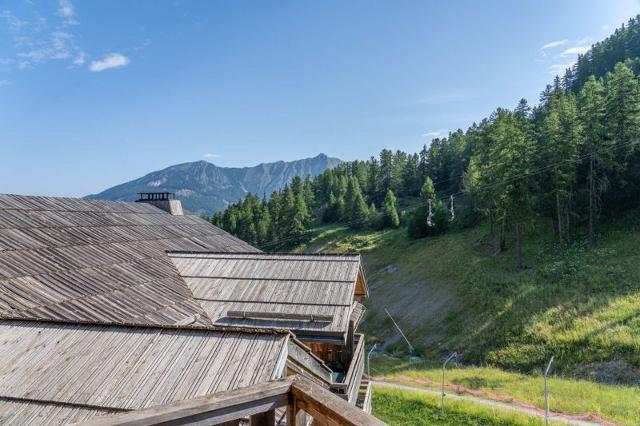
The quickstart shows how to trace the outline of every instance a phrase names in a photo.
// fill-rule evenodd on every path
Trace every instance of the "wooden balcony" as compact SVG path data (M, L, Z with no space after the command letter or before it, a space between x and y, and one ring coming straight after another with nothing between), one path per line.
M347 371L342 382L331 384L331 390L335 393L339 395L350 403L355 405L357 400L364 370L364 360L365 356L364 351L364 335L360 334L354 335L355 341L355 347L352 358Z
M298 415L304 413L313 418L314 423L324 425L337 424L351 426L361 425L366 426L384 425L384 423L339 396L303 377L296 375L246 388L238 389L142 410L111 416L98 417L85 424L97 426L127 426L168 425L238 425L248 418L250 425L271 426L275 425L275 410L285 407L287 426L301 425L297 421Z

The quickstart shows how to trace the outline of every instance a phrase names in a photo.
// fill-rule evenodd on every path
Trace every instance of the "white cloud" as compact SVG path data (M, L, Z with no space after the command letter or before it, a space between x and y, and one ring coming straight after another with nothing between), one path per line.
M64 18L66 25L75 25L78 23L75 19L75 10L73 5L70 0L59 0L58 3L58 12L57 10L58 15Z
M563 40L558 40L547 43L540 48L542 50L553 48L566 44L569 41L566 39L561 39Z
M84 52L79 52L79 53L75 58L73 61L74 65L78 66L82 66L85 62L85 56Z
M219 158L220 156L220 155L212 153L206 153L202 156L206 159L212 159Z
M587 52L590 48L589 46L576 46L567 49L563 51L561 55L564 56L568 56L578 54L583 54Z
M422 137L429 138L436 138L444 136L447 134L447 129L441 129L437 130L434 130L426 132L422 134Z
M88 69L93 72L100 72L109 69L122 67L127 66L130 62L129 58L119 53L109 53L104 56L102 60L92 61Z
M45 17L40 16L30 21L23 20L14 15L11 11L7 10L0 12L0 18L7 23L7 27L12 38L15 58L3 58L3 65L14 65L21 69L31 68L37 64L44 63L53 60L71 60L76 66L78 58L84 58L84 53L77 43L74 34L69 31L69 26L77 23L74 18L75 14L72 4L67 0L61 0L57 15L63 19L55 25L50 25Z

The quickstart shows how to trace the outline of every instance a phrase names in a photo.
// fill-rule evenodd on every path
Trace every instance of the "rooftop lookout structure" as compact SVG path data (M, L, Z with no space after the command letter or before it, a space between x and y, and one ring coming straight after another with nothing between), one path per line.
M361 392L363 337L355 332L363 311L361 303L368 290L358 255L316 255L266 254L184 210L171 194L147 195L134 203L65 198L0 195L0 424L64 424L94 422L98 424L240 424L306 424L313 417L317 422L333 424L381 424L366 412L370 400L367 392Z

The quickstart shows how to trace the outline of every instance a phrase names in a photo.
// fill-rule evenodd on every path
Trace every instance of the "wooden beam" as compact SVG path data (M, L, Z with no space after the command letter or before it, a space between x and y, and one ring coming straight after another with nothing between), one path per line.
M292 383L291 392L295 400L295 404L296 408L303 410L311 415L321 424L335 424L349 426L380 426L385 424L381 421L327 390L306 379L295 376Z
M309 350L309 352L294 341L288 341L288 365L293 364L299 366L299 370L305 369L308 374L316 377L328 386L331 382L331 375L332 371L318 358Z
M275 426L275 410L271 410L263 413L256 414L250 417L250 426Z
M287 405L289 401L288 395L291 387L291 379L288 378L259 384L253 386L182 401L175 402L167 405L157 406L112 416L97 417L85 424L96 426L140 426L164 424L169 425L204 425L221 424L267 411Z

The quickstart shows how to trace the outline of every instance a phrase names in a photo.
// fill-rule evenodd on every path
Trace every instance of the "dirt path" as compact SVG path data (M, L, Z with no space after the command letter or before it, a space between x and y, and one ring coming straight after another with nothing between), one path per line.
M482 405L507 410L516 411L544 418L544 411L536 407L525 406L468 395L461 395L450 392L446 394L446 399L463 400L468 401ZM579 419L578 416L561 413L550 412L549 416L553 421L564 423L569 425L588 426L613 426L613 424L605 421L598 421ZM441 393L439 390L384 381L374 380L373 385L377 387L383 387L399 389L427 394L440 395Z

